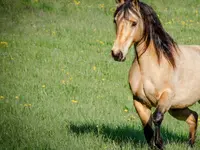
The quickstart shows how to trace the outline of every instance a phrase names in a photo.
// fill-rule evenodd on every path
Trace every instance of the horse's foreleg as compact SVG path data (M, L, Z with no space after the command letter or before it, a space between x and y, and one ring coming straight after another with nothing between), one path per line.
M185 109L170 109L169 111L170 115L171 115L177 119L180 120L186 121L189 126L189 145L192 147L195 141L196 129L197 131L198 114L194 111L193 111L188 108L183 108Z
M143 125L144 133L146 140L148 144L151 148L153 148L153 144L154 146L153 141L154 143L153 138L154 132L152 128L152 116L150 108L149 108L136 100L134 100L134 105L137 112L140 118Z
M172 93L168 92L170 91L165 91L165 93L164 91L158 100L158 102L155 112L153 114L153 120L155 128L155 144L159 149L163 149L163 143L162 138L160 133L160 129L162 121L164 117L164 113L169 109L171 104L170 101L172 97Z
M163 113L158 109L157 108L153 115L153 120L155 128L155 137L154 141L155 139L155 144L159 149L163 149L163 143L162 138L160 132L160 128L164 115L164 113Z

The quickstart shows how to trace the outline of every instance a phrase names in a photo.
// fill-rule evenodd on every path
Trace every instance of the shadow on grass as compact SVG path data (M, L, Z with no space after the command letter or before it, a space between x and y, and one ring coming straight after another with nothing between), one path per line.
M110 140L111 140L120 145L123 143L128 143L130 142L135 144L139 144L141 145L146 144L146 141L144 137L143 130L140 130L130 126L116 127L111 127L107 125L101 125L89 124L85 124L77 125L73 123L70 123L69 128L71 132L76 134L79 135L84 134L91 133L97 136L101 136L103 137L105 141ZM167 129L163 128L161 132L163 138L165 142L187 143L187 137L183 135L179 135Z

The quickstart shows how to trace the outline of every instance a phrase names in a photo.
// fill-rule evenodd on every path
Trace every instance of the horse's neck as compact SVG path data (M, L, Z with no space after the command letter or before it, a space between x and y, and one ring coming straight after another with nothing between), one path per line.
M164 74L169 71L171 71L171 68L169 63L165 58L164 56L161 56L160 63L159 62L153 42L151 40L150 44L145 52L144 53L144 49L145 43L139 44L136 49L138 56L138 60L140 69L142 73L146 76L152 76L156 77L156 75L160 76L160 75Z

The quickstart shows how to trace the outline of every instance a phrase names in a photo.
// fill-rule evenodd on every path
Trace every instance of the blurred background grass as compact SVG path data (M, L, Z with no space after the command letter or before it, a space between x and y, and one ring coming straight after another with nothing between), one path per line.
M113 13L115 9L115 0L78 0L0 0L0 94L0 149L116 149L147 149L140 121L132 105L132 96L128 84L128 71L131 65L134 55L133 50L130 51L126 62L120 63L113 61L110 55L110 51L115 37L115 33L113 23ZM185 44L200 44L200 0L161 1L143 0L154 8L159 16L165 28L174 38L178 43ZM186 149L188 133L188 127L184 122L176 121L167 114L163 123L162 134L165 140L167 149ZM199 136L199 131L197 137L196 150L200 147ZM199 104L191 107L199 113Z

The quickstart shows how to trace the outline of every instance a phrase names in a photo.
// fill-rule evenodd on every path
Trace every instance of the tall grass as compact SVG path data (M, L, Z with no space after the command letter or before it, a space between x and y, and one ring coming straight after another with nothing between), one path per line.
M95 1L91 0L56 0L18 0L14 1L10 0L0 0L0 94L0 149L102 149L147 149L147 145L144 138L140 121L132 105L132 97L127 80L128 72L135 54L130 50L126 63L120 63L113 61L110 55L110 51L115 37L115 33L112 21L115 4L114 0L99 0ZM178 43L185 44L200 44L200 0L164 1L155 1L145 0L145 2L151 5L157 12L165 28L174 38ZM185 149L187 146L188 128L184 122L177 121L167 114L162 127L162 134L164 138L167 149ZM199 139L200 135L198 131L196 146L194 149L198 149L200 145ZM195 105L191 108L200 113L199 105Z

